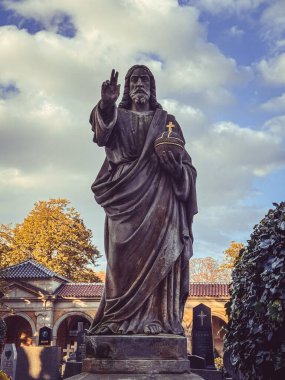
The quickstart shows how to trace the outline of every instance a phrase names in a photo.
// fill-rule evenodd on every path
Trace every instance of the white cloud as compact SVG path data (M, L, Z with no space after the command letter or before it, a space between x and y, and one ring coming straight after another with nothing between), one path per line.
M261 104L260 108L268 112L278 113L281 112L285 112L285 93L282 94L282 95L270 99L266 102L262 104Z
M278 55L270 59L265 59L261 60L257 66L257 68L262 77L262 78L266 83L279 86L285 84L285 53Z
M80 3L53 0L47 1L30 0L25 2L13 2L9 5L27 17L34 17L46 23L53 13L59 10L71 14L78 32L75 38L69 39L47 32L41 32L32 37L23 31L12 30L8 27L3 29L2 41L6 41L1 47L6 50L6 60L16 59L21 55L22 67L14 81L21 80L24 87L29 88L40 82L45 84L45 88L54 94L77 96L81 99L93 95L94 88L99 85L99 78L103 78L116 61L116 67L123 74L130 64L140 61L148 63L162 83L161 89L163 97L168 91L200 94L209 93L202 99L210 103L214 100L216 104L218 97L210 95L218 91L221 95L221 102L230 97L225 87L248 79L248 68L242 69L238 68L234 60L227 58L212 44L207 43L205 29L199 24L197 11L193 7L180 8L175 0L148 2L126 0L122 1L96 2L86 0L83 7ZM5 77L12 78L11 69L3 63L1 68ZM150 57L153 53L161 59L162 64ZM22 46L18 52L16 46ZM84 85L89 82L89 87Z
M269 2L268 6L264 11L260 20L263 27L263 31L265 39L273 45L277 50L284 47L284 39L282 42L282 38L284 38L285 26L285 5L284 0L273 0L275 1Z
M0 170L0 184L1 186L5 186L18 187L26 189L32 188L34 186L38 186L39 182L34 178L32 176L24 175L18 170L18 169L15 168L11 169L6 169Z
M247 128L242 128L230 122L220 122L208 129L206 133L202 135L193 142L192 147L193 156L196 158L196 164L198 167L200 200L205 208L217 205L233 205L246 197L251 191L251 184L254 177L261 177L266 175L285 164L284 148L281 139L270 131L257 131Z
M285 140L285 127L284 129L285 121L285 115L281 115L273 118L267 121L266 122L264 125L264 129L269 131L276 136L278 136L282 141L282 139Z
M229 34L233 36L238 38L244 35L245 33L245 31L239 28L235 25L233 26L229 29Z

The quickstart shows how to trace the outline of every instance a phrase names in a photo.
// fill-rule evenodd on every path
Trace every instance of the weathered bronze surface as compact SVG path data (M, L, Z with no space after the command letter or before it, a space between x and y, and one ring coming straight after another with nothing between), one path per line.
M195 185L196 171L186 150L182 148L180 154L174 156L170 148L157 155L154 148L155 140L164 133L174 128L175 136L185 143L181 129L174 116L167 113L156 100L156 90L154 77L146 66L136 65L131 68L126 75L123 99L117 108L115 104L119 96L118 73L113 70L109 81L103 83L101 91L101 99L91 112L90 121L94 135L93 142L105 147L106 159L92 187L96 200L104 209L106 214L105 229L105 247L107 262L107 268L105 290L96 316L88 334L155 334L162 333L183 335L182 321L184 305L188 295L189 279L189 259L192 254L192 219L197 210Z

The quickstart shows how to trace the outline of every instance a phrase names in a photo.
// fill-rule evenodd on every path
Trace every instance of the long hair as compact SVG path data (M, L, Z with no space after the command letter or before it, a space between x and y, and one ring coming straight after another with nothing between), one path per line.
M150 97L149 102L150 108L151 110L155 110L158 108L162 109L162 106L157 102L156 97L156 89L155 80L153 75L149 69L149 68L143 65L133 65L128 71L125 77L125 83L123 96L121 101L118 106L120 108L127 109L131 109L132 101L129 94L130 90L130 78L133 72L137 69L143 69L146 71L150 78Z

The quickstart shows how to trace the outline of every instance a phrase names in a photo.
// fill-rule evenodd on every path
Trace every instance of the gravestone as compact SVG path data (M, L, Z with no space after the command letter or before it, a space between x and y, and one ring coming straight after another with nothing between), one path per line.
M16 380L16 376L17 356L17 352L15 344L5 344L2 354L1 359L1 365L0 369L4 371L8 375L13 379L11 380Z
M206 368L211 369L215 369L214 360L213 342L212 327L211 309L202 303L197 306L193 308L193 317L192 340L192 354L199 356L204 358L206 363Z
M82 362L84 358L85 360L86 354L86 346L85 342L86 330L84 330L84 323L82 322L78 322L76 348L75 357L73 361L70 353L70 356L66 363L63 378L64 379L81 373L82 367Z
M39 346L49 346L51 345L52 335L52 329L46 326L43 326L39 331Z
M83 329L83 322L79 322L78 325L77 344L76 357L76 361L78 362L82 362L82 361L86 356L86 346L85 342L86 330Z
M190 365L191 369L205 369L206 367L205 359L196 355L187 355L190 362Z

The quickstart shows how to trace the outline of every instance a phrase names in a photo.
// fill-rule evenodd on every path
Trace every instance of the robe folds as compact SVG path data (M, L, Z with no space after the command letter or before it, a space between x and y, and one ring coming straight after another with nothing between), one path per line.
M91 335L102 333L107 328L110 333L119 334L139 334L144 332L145 325L153 322L161 324L163 333L183 334L182 322L184 305L188 296L189 280L189 260L192 254L192 219L197 210L195 185L196 171L192 165L190 156L184 150L183 157L183 172L180 180L176 181L161 166L154 149L154 142L166 129L167 123L171 121L175 126L175 132L184 140L180 127L173 116L161 109L140 113L119 108L114 108L113 117L105 121L98 105L91 111L90 121L94 135L94 142L101 146L105 146L106 159L92 187L96 201L104 208L106 214L105 227L105 249L107 261L106 280L104 292L98 311L89 331Z

